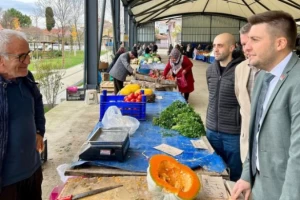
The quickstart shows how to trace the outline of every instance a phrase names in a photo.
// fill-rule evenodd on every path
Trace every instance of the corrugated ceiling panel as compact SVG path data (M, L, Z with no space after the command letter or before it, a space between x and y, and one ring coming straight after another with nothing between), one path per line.
M172 0L154 0L156 1L152 1L139 5L141 6L137 6L131 9L131 10L133 14L137 14L146 10L154 6L158 8L159 8L159 4L163 3L163 5L168 2Z
M228 1L220 0L208 0L209 1L204 12L207 13L215 13L226 14L240 17L247 18L253 14L249 8L245 5L243 1L239 0L232 0ZM262 4L267 7L271 10L282 10L291 14L296 19L300 20L300 9L295 8L277 0L261 0L257 2L253 0L244 0L248 5L255 13L259 13L267 11L264 7L259 4ZM203 10L207 2L207 0L196 0L196 1L184 3L170 8L154 18L157 18L155 19L171 16L188 13L199 13L203 12ZM160 4L164 2L167 3L172 1L154 0L132 9L134 14L139 13L150 8L151 6L158 5L154 9L164 6ZM150 18L150 15L146 20L140 21L145 17L138 17L135 19L139 22L145 22L153 17L153 14ZM294 2L300 4L300 0L294 0Z

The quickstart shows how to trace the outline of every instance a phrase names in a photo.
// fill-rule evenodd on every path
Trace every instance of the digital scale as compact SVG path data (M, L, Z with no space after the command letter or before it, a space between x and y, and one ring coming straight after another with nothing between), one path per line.
M121 128L107 129L98 128L92 136L87 142L88 143L84 149L82 151L79 156L80 159L87 160L113 160L124 161L127 152L129 148L130 143L129 138L129 130L125 128Z

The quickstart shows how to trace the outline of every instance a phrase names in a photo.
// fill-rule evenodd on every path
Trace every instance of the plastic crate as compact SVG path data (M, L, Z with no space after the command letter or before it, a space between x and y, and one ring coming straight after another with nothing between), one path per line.
M102 94L100 96L100 120L99 118L100 122L104 116L106 110L111 106L117 106L120 110L122 114L123 115L127 115L133 117L134 117L139 120L145 120L146 118L146 103L147 99L145 95L142 96L142 102L124 102L124 95L107 95L107 91L103 90Z

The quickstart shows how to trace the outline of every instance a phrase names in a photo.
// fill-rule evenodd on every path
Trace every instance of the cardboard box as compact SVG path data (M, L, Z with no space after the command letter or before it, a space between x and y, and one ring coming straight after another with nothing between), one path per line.
M109 73L105 72L101 72L101 75L102 81L109 81L110 80L110 76Z
M108 67L108 63L106 62L100 62L98 68L101 70L109 68Z

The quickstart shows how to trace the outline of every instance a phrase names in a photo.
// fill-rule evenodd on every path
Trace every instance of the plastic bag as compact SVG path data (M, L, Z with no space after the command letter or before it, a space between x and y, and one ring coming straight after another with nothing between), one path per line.
M59 165L57 168L57 171L59 175L62 182L64 183L66 182L68 178L72 177L74 176L65 176L64 174L66 170L67 169L71 166L68 164L61 164L63 165Z
M107 129L112 128L124 128L129 129L129 135L132 136L138 128L140 124L140 123L137 119L129 116L122 116L120 109L115 106L110 106L106 111L102 120L103 127Z
M182 74L182 76L177 78L177 83L178 87L183 88L187 87L187 82L184 74Z

